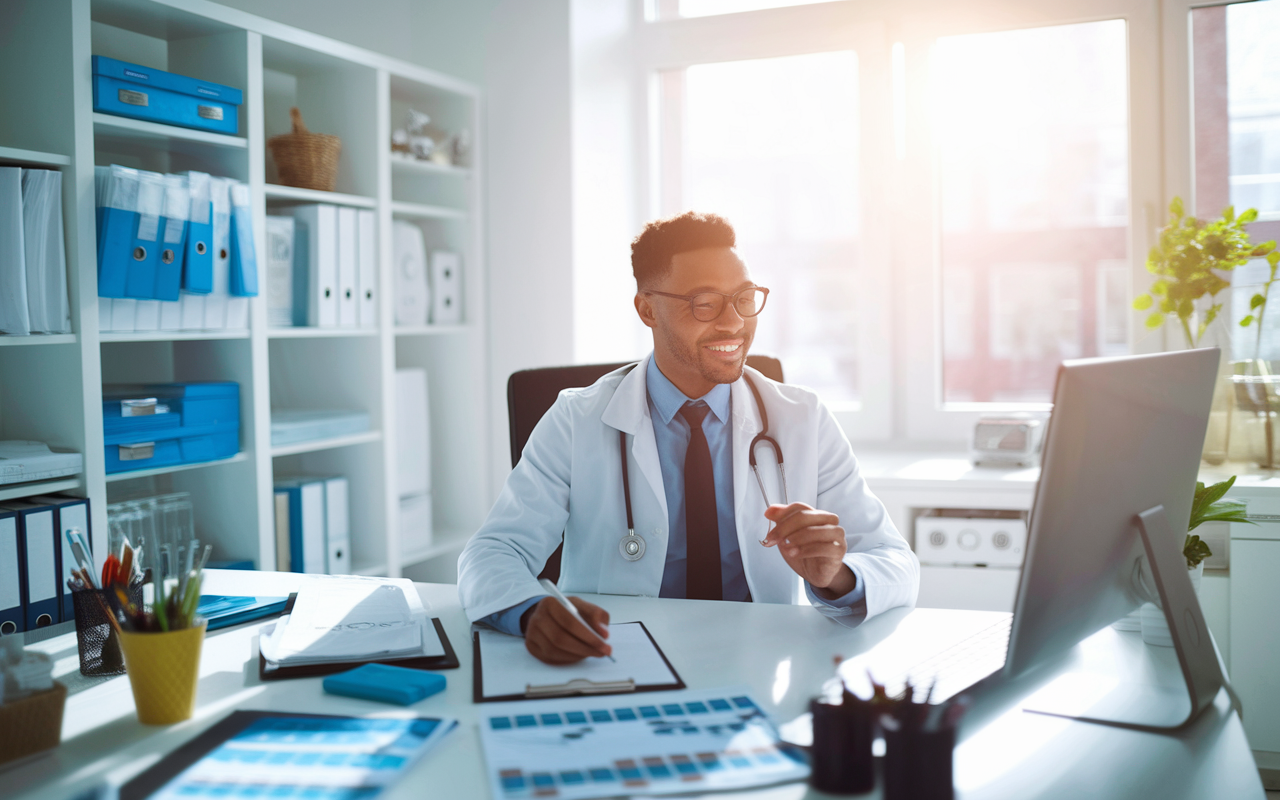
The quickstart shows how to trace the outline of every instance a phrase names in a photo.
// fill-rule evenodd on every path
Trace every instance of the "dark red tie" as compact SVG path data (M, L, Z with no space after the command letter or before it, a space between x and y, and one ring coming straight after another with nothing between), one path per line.
M702 421L710 409L704 404L683 406L680 412L690 427L690 436L684 468L687 561L686 566L686 598L722 600L722 588L719 535L713 470L709 447L702 426Z

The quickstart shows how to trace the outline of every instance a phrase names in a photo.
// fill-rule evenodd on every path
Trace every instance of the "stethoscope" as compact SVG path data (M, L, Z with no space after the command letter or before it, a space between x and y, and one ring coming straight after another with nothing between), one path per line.
M744 372L743 374L755 400L756 406L762 422L762 429L753 439L749 447L749 464L755 476L766 505L770 505L768 494L759 471L756 455L756 446L762 443L769 445L774 451L781 482L783 504L789 503L783 455L781 448L777 441L769 435L769 424L767 414L760 392L751 377ZM645 539L635 532L629 485L629 473L625 431L619 431L623 489L627 522L627 534L619 541L619 551L624 559L634 562L643 557L646 547Z

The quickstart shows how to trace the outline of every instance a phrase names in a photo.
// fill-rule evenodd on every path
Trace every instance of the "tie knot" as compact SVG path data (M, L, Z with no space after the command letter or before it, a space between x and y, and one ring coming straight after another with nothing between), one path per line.
M699 400L695 405L693 402L688 403L681 408L680 413L682 417L686 420L692 429L701 427L701 424L706 415L710 412L710 408Z

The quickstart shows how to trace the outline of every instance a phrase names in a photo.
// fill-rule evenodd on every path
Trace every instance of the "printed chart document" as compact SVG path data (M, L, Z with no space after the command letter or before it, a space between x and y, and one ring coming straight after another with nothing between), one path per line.
M589 658L572 665L549 665L538 660L527 651L523 638L488 629L476 629L475 636L477 674L475 701L522 698L540 691L556 694L608 693L683 688L683 683L641 622L611 624L608 642L612 646L614 661L604 658Z
M806 779L810 770L802 755L779 740L776 730L745 689L741 687L612 697L569 698L484 705L479 723L492 797L498 800L540 797L579 800L590 798L676 794L750 788Z

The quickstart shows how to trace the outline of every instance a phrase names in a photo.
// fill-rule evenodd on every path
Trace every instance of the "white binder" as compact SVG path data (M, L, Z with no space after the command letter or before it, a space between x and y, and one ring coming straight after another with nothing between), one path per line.
M357 327L359 323L359 309L357 289L359 270L359 243L357 238L358 224L357 209L339 206L338 211L338 327Z
M327 573L332 574L350 574L350 527L348 498L349 494L348 480L340 476L330 478L324 481L325 501L325 531L327 558Z
M294 219L305 226L305 234L300 238L305 247L305 266L300 271L306 280L307 304L307 322L308 326L335 327L338 321L337 284L337 208L329 205L306 205L293 208Z
M394 220L393 225L393 259L395 322L396 326L422 326L427 324L430 310L430 298L427 275L426 254L422 231L418 226L404 220Z
M230 281L230 180L213 177L210 182L213 228L213 290L204 296L204 323L202 327L207 330L222 330L227 328Z
M294 324L293 313L294 288L293 283L295 218L286 216L266 216L265 278L267 301L268 325L272 327L289 327Z
M21 169L16 167L0 167L0 333L24 335L30 333L30 318L27 302L27 274L25 266L25 256Z
M70 332L65 250L62 219L62 173L55 170L23 169L22 176L23 214L29 312L32 331L53 334Z
M358 277L357 281L358 303L358 325L363 328L373 328L377 326L377 318L378 300L376 288L377 280L376 219L373 210L358 210Z
M459 254L447 251L433 251L431 255L431 294L432 306L431 323L436 324L458 324L462 321L461 272L461 263Z

